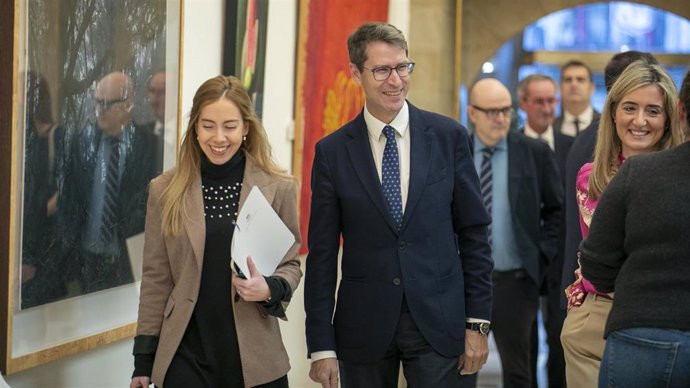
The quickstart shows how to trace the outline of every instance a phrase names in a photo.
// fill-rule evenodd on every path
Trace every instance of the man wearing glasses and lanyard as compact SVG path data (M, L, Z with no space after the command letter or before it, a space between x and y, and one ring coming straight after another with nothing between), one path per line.
M400 362L408 385L416 387L475 387L476 373L486 361L488 353L487 337L491 307L491 259L486 230L490 220L483 206L476 172L472 166L471 144L467 131L455 120L418 109L405 100L414 64L408 57L407 44L401 31L386 23L368 23L359 27L348 39L351 74L364 90L366 106L356 118L317 143L312 172L312 197L308 239L309 253L306 261L305 300L307 345L312 362L310 377L324 387L338 387L338 374L343 387L387 388L397 386ZM338 253L342 237L341 275L336 306L335 295L338 271Z

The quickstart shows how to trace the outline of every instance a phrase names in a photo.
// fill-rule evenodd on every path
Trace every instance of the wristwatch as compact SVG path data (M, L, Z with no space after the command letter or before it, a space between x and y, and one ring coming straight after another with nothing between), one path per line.
M466 322L466 329L477 332L483 336L487 336L489 332L490 328L490 323L486 322Z

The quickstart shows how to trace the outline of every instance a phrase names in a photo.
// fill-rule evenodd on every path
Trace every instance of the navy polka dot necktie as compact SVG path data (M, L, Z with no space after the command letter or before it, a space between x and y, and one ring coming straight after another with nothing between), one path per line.
M385 126L383 132L387 140L384 150L382 165L382 185L383 193L388 204L389 210L398 230L400 230L403 215L402 206L402 202L400 186L400 176L398 150L395 138L395 129L390 126Z

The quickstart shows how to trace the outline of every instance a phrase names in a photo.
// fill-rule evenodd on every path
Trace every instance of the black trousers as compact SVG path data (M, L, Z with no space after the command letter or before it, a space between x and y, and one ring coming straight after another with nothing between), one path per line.
M541 308L546 336L546 341L549 349L546 369L547 369L548 388L565 388L565 362L562 344L561 345L560 336L567 311L562 306L561 300L564 299L564 293L561 289L560 279L555 281L553 277L545 279L546 295L541 298ZM532 388L538 388L537 379L538 335L538 324L536 319L532 330L531 348L532 374Z
M218 387L212 383L192 369L181 366L178 364L177 368L169 370L166 376L164 384L166 388L189 388L193 387L204 388L224 388L222 387ZM287 375L271 382L253 387L256 388L289 388Z
M403 298L401 313L394 338L383 359L374 363L361 363L339 361L340 381L342 388L394 388L398 386L399 366L403 364L403 372L409 388L475 388L478 374L470 375L460 375L457 368L459 357L446 357L436 352L423 337L412 317L406 303Z
M493 292L492 327L494 337L500 356L503 374L503 388L531 388L531 343L532 325L536 319L539 303L539 293L537 285L524 269L501 272L493 271Z

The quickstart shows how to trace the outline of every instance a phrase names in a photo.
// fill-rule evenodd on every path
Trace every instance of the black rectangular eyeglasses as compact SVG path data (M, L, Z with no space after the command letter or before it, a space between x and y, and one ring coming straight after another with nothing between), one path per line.
M380 81L384 81L388 79L392 73L395 69L399 77L407 77L412 73L414 69L415 63L410 61L402 63L394 67L382 66L376 67L372 69L361 66L365 69L371 71L375 80Z
M476 105L471 105L473 108L486 114L488 118L493 119L497 118L501 113L506 117L510 117L513 113L513 107L495 108L483 108Z

